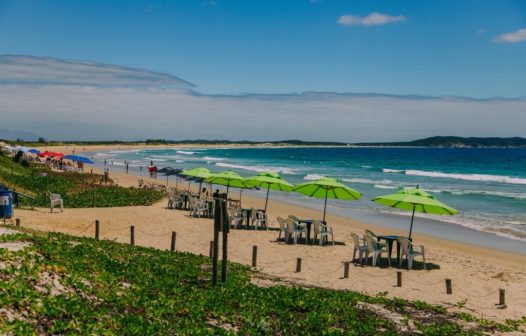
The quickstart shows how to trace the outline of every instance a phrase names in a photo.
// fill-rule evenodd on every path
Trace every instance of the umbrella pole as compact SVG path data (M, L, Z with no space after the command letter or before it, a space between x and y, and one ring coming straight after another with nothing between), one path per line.
M413 208L411 221L409 235L409 239L411 239L413 225L414 219L414 217L416 205L413 205Z
M240 188L239 199L241 203L241 200L243 188Z
M168 177L170 176L166 175L166 186L168 186Z
M324 223L325 221L326 214L327 198L327 193L326 193L324 205L323 220Z
M199 186L199 198L201 196L202 182L202 181L201 179Z
M188 187L187 192L190 192L190 185L191 181L188 181Z
M266 214L268 200L270 187L268 187L267 190L265 205L264 210Z
M178 189L178 178L180 177L176 176L176 192Z

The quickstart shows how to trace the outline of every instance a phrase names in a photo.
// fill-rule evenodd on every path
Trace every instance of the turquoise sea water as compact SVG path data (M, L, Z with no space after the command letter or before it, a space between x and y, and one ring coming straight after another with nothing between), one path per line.
M322 176L328 176L338 178L364 194L363 199L355 202L341 201L329 201L329 211L357 218L376 216L384 221L394 214L405 216L409 214L375 204L369 200L378 195L393 193L400 189L417 185L433 194L440 200L462 212L456 216L435 216L439 220L512 238L526 241L526 149L475 148L365 148L343 147L302 148L157 149L87 153L101 166L106 158L109 169L120 171L124 170L124 159L130 163L130 170L139 173L142 165L144 173L151 160L159 167L169 166L183 169L205 166L214 171L232 169L244 176L250 176L266 170L278 172L291 183L299 183ZM318 200L308 199L299 194L272 192L272 198L318 208L322 205ZM264 191L251 191L250 193L264 197Z

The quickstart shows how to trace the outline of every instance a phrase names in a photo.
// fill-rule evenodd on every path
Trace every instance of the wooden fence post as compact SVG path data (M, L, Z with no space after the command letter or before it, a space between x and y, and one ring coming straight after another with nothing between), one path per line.
M302 258L297 258L296 268L296 272L298 273L301 272L302 260Z
M257 245L254 245L252 251L252 267L256 267L257 265L257 252L258 248Z
M171 241L171 250L172 252L175 251L176 247L176 232L174 232L176 231L172 232Z
M452 294L452 283L451 279L445 279L446 291L447 294Z
M16 225L16 226L20 226L20 224L21 220L18 218L17 217L15 221Z
M135 245L135 236L134 231L135 233L134 226L130 226L130 243L131 245Z
M211 259L214 255L214 241L210 241L209 257L211 257Z
M401 271L397 271L397 287L402 287L402 273Z
M96 220L95 223L95 239L98 240L99 240L100 230L100 224L99 220Z
M346 278L349 278L349 268L350 262L346 261L345 263L344 261L344 276L342 277Z
M505 298L505 289L499 289L499 305L504 308L506 307Z

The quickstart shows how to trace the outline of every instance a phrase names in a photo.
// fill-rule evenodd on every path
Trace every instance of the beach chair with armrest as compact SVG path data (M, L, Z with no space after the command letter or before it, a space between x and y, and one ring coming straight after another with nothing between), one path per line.
M373 256L372 263L373 266L376 266L378 258L379 257L381 257L382 252L388 252L386 247L379 244L377 240L375 238L368 235L364 235L364 239L366 243L367 247L366 253L366 257L365 259L367 260L371 252ZM389 261L389 265L390 267L390 263Z
M331 235L333 246L334 244L334 236L332 227L328 226L324 224L320 221L319 220L315 220L314 222L313 220L314 232L314 240L315 244L317 239L319 235L319 242L320 246L324 244L323 243L326 239L328 242L328 236Z
M423 245L417 245L413 244L410 240L404 237L399 237L398 240L400 244L401 250L399 263L399 267L401 267L403 256L405 256L407 260L408 270L411 270L413 265L413 261L416 256L422 256L423 259L424 269L426 269L425 254L425 249Z
M267 221L267 217L265 212L260 210L257 210L255 214L255 219L254 224L256 228L268 230Z
M240 209L231 208L230 212L232 215L230 218L230 224L232 227L239 228L243 226L243 223L245 219L245 215L243 211Z
M291 238L294 240L294 244L297 244L297 241L298 237L302 237L303 233L305 232L305 228L303 226L299 225L293 220L289 218L285 220L285 221L287 228L288 238L287 242L289 242Z
M370 236L376 239L377 243L381 246L386 247L387 245L387 243L385 242L381 242L378 240L378 236L373 232L370 230L365 230L365 234Z
M61 197L61 195L53 193L52 193L48 191L48 195L50 200L50 212L53 212L54 207L59 206L61 210L62 213L63 211L63 201Z
M359 262L362 266L363 264L363 257L366 253L368 248L364 240L360 237L354 233L350 233L353 239L354 244L353 257L353 263L356 258L356 252L359 252Z
M284 240L287 241L288 241L287 227L286 226L285 219L281 217L277 217L277 220L279 224L279 230L278 241L279 239L280 241L282 232L284 233Z
M199 200L197 203L195 212L195 216L199 217L203 216L204 217L208 217L209 215L209 208L207 202L204 200Z

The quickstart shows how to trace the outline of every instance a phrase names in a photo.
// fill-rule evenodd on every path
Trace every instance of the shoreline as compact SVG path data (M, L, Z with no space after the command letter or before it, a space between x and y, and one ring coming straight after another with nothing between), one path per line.
M452 242L461 243L508 253L519 253L526 256L526 243L520 237L516 238L498 234L498 232L488 232L450 221L427 217L417 214L415 220L414 233L423 234L438 239L445 239ZM374 227L396 230L403 234L406 227L408 228L408 215L403 213L346 213L346 210L337 207L329 208L334 214L344 219L357 222ZM111 151L118 150L148 149L151 145L138 147L134 146L124 148L118 145L102 146L98 145L87 149L83 148L83 152ZM309 206L287 198L279 194L274 194L274 199L284 202L291 206L297 206L306 209L318 211L315 207ZM190 146L168 145L156 145L155 149L173 149L216 148L216 146L200 145ZM121 177L130 175L147 180L146 172L143 177L132 169L128 175L123 171L112 171L111 175L116 174ZM248 190L243 192L243 198L249 197L255 200L264 199L264 195L259 195L254 191ZM58 146L60 147L49 147L50 150L56 150L60 152L71 152L72 148ZM225 146L230 149L243 148L268 148L250 145L245 147ZM161 179L150 179L152 183L165 184ZM90 167L96 168L102 174L102 166L92 165ZM313 147L340 147L338 146L309 146ZM308 146L290 146L294 147L310 147Z

